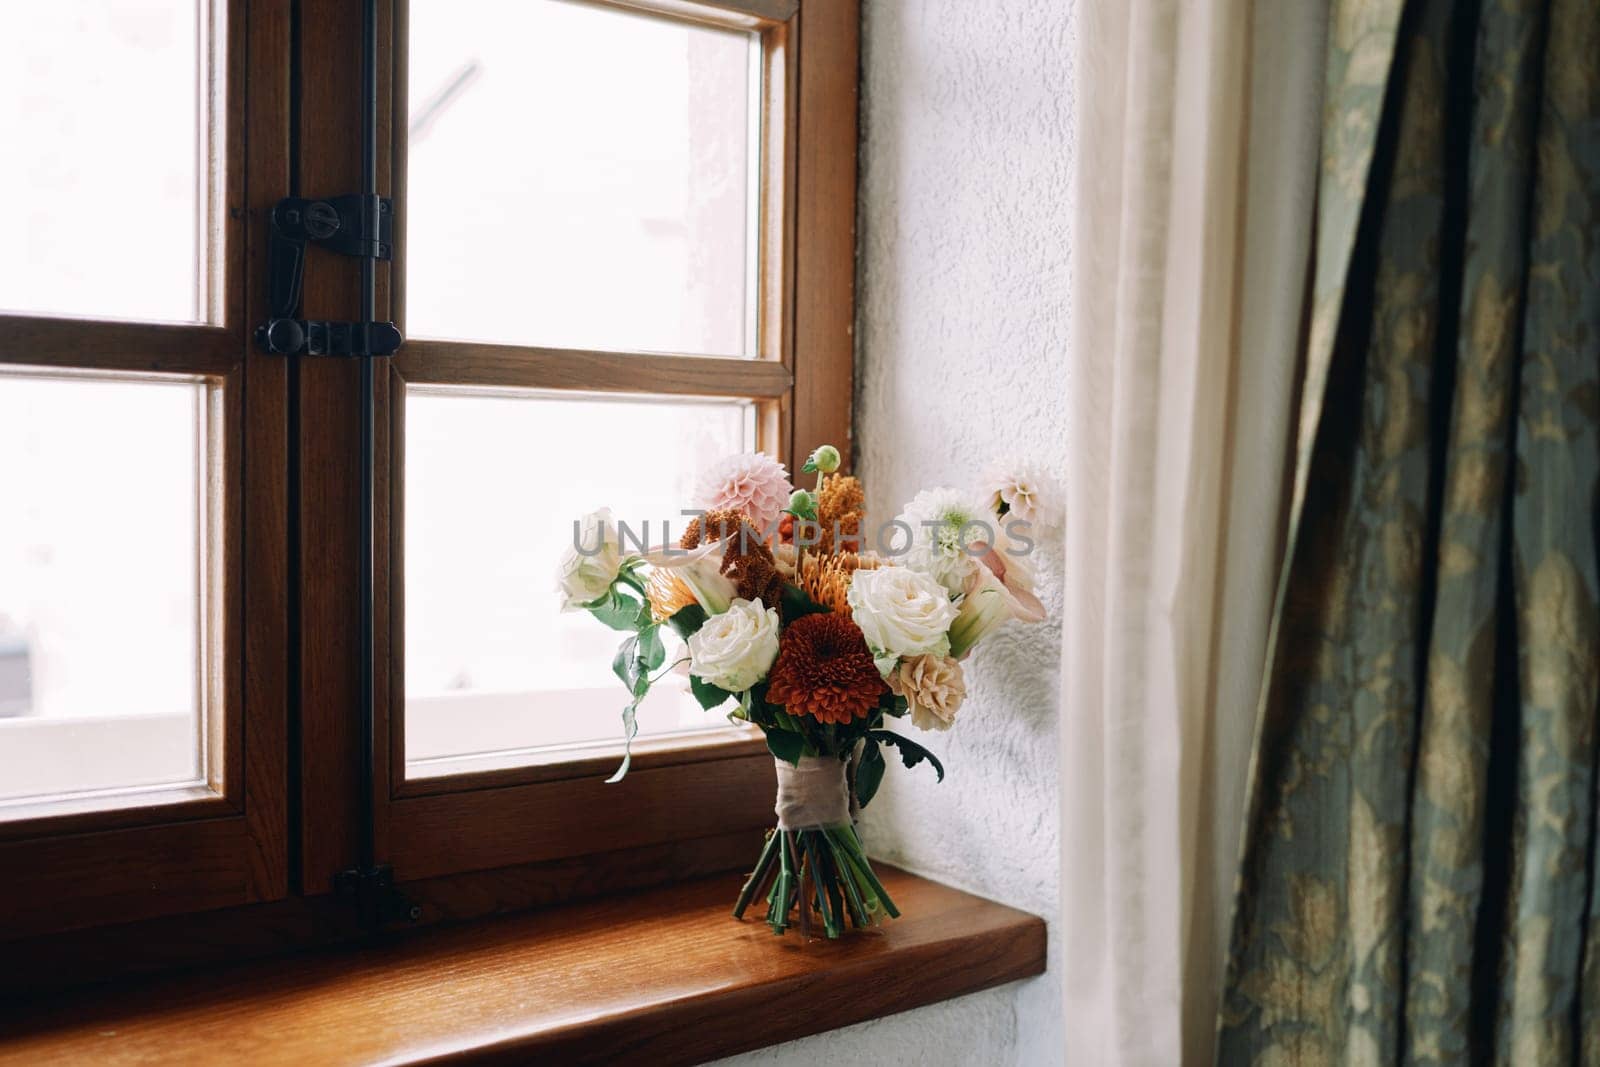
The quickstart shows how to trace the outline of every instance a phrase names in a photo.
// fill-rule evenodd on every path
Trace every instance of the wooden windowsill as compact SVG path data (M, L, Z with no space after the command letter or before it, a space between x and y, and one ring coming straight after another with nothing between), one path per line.
M741 879L727 875L552 910L427 931L361 950L329 951L4 1007L0 1019L0 1063L240 1062L302 1064L501 1062L691 1064L870 1019L1042 973L1045 967L1045 923L1037 917L887 867L879 872L904 917L833 942L774 936L758 918L735 923L728 914Z

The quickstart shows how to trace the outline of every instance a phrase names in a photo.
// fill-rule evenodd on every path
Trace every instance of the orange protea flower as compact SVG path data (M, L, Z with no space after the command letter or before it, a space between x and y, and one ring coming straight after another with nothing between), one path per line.
M760 532L738 511L728 509L708 512L702 517L691 520L680 542L680 548L695 549L704 541L723 541L725 546L721 571L734 582L737 596L750 601L760 599L766 605L775 607L781 600L783 577L779 572L772 551L762 542Z
M814 603L828 607L833 612L847 617L851 614L846 598L853 573L857 570L875 568L880 564L877 559L847 552L823 555L809 553L801 557L797 582Z
M658 568L652 571L647 581L647 597L654 621L659 622L666 621L684 607L698 603L693 592L676 573L670 570Z
M821 538L816 548L824 552L831 552L837 547L834 543L834 533L837 526L842 544L857 544L865 513L865 493L860 481L853 476L837 475L825 479L818 492L817 515Z
M829 613L813 613L794 620L782 633L778 657L769 676L768 701L782 705L793 715L809 715L819 722L847 724L866 715L877 706L885 687L860 629L847 617Z

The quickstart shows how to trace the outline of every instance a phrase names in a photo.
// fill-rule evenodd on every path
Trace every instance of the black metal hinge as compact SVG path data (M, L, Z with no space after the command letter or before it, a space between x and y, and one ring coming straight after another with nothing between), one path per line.
M337 897L357 907L366 928L375 930L394 922L405 921L415 922L421 918L422 908L408 899L395 887L392 869L385 865L379 865L366 872L354 867L341 872L334 877L334 889Z
M393 322L338 322L297 318L303 292L305 258L308 244L317 244L339 254L387 261L391 258L393 206L389 198L354 194L323 199L285 198L270 213L271 241L269 248L269 321L257 328L255 335L258 344L269 353L321 356L390 356L404 340Z

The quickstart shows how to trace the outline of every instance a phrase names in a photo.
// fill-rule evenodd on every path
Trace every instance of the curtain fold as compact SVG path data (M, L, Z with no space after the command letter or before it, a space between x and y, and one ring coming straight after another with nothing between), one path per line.
M1277 568L1310 233L1316 122L1322 51L1321 0L1287 16L1271 0L1134 0L1081 7L1080 129L1074 267L1074 345L1069 361L1068 592L1063 655L1063 959L1068 1063L1105 1067L1209 1061L1231 893L1238 813ZM1280 42L1251 38L1256 20L1290 33Z
M1328 18L1326 2L1280 3L1270 0L1253 4L1248 66L1249 127L1246 136L1242 271L1239 280L1237 358L1227 406L1226 475L1218 498L1224 510L1214 603L1211 676L1201 786L1196 799L1195 868L1191 899L1194 916L1188 942L1185 1007L1187 1062L1210 1062L1236 882L1248 767L1283 547L1289 443L1294 436L1312 235Z
M1068 573L1075 576L1064 627L1063 744L1063 959L1069 1063L1110 1065L1169 1063L1181 1047L1185 910L1181 781L1192 780L1194 696L1178 692L1177 658L1192 658L1175 610L1172 583L1185 557L1208 547L1182 535L1175 513L1191 471L1207 461L1188 452L1195 426L1215 419L1186 392L1195 379L1226 380L1225 353L1209 338L1201 342L1194 302L1168 299L1198 289L1193 262L1196 218L1173 216L1194 206L1180 201L1177 174L1197 176L1192 194L1231 217L1235 189L1208 182L1206 142L1177 137L1180 126L1209 128L1214 113L1236 114L1236 101L1212 99L1206 74L1194 67L1208 55L1179 49L1187 28L1173 0L1136 0L1125 5L1087 5L1083 10L1078 230L1074 271L1077 286L1075 342L1069 368ZM1204 347L1179 354L1167 341L1186 333ZM1180 96L1179 83L1200 92Z
M1600 879L1596 879L1596 703L1600 696L1600 497L1600 5L1590 0L1336 0L1331 29L1315 292L1291 532L1252 771L1245 846L1218 1046L1220 1063L1600 1063Z

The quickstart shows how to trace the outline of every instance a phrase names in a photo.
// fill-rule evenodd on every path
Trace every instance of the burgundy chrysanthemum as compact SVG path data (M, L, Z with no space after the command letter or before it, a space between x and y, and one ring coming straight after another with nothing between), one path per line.
M831 612L806 615L789 624L781 636L779 655L769 676L768 701L783 705L792 715L809 715L820 722L846 724L869 713L878 703L885 686L859 627L848 618Z

